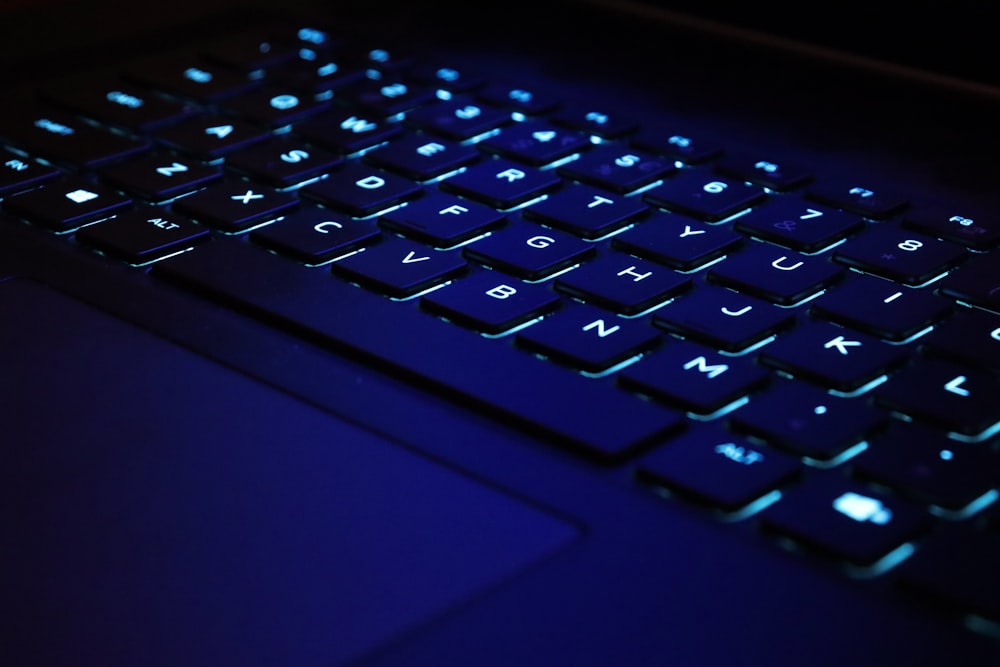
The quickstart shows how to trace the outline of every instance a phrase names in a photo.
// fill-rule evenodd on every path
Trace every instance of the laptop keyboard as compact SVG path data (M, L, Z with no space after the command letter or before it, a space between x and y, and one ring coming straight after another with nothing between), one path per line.
M912 206L905 195L858 183L815 180L808 166L776 162L767 155L726 151L725 140L640 124L604 109L489 80L454 64L431 66L389 50L348 47L320 29L246 33L219 43L124 65L119 70L42 88L34 101L0 119L2 224L24 224L320 343L531 431L664 497L802 554L819 554L854 577L885 580L976 618L1000 621L998 488L1000 411L999 217L955 206L938 210Z

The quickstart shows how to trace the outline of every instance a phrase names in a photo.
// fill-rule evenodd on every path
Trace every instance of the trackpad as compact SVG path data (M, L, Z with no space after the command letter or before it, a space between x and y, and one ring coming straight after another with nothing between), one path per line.
M578 531L567 523L172 344L31 282L15 280L0 284L3 436L0 452L0 588L4 592L1 664L238 666L243 665L340 665L525 567L573 540Z

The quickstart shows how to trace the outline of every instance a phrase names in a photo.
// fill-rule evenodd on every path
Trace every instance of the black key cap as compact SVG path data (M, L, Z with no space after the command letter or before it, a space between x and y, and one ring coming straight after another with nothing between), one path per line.
M299 191L304 195L317 201L322 204L357 217L364 217L375 214L414 198L420 194L422 188L408 179L358 163L350 163L343 169L332 173L328 177L304 187Z
M760 358L763 363L795 376L841 392L851 392L864 388L867 384L898 367L906 360L907 351L897 346L893 346L865 334L857 333L824 322L813 322L799 326L793 331L783 335L763 349Z
M291 40L274 39L266 30L249 30L231 36L219 37L206 47L202 48L200 52L207 60L220 63L230 68L248 72L275 67L296 57L298 46Z
M952 308L950 302L925 289L911 289L870 276L855 276L820 296L811 306L810 313L818 317L892 341L903 341L947 317Z
M713 350L685 342L673 342L639 362L623 370L619 378L623 385L700 415L709 415L736 402L764 384L768 377L767 371L755 365L748 359L722 356Z
M665 486L673 492L708 504L725 512L734 512L773 492L789 482L800 472L800 464L795 458L751 443L746 440L715 427L702 427L681 436L646 456L640 461L637 473L639 479L652 484Z
M349 97L351 101L366 113L376 114L381 117L390 117L430 103L436 99L432 88L395 77L376 81L367 80L350 89Z
M922 342L925 349L931 354L943 357L957 363L984 369L1000 375L1000 316L982 311L965 308L959 308L953 317L937 326Z
M309 91L315 94L328 91L336 91L361 81L365 78L365 70L360 64L340 55L313 49L306 48L299 51L299 57L269 70L267 78L283 83L292 89Z
M156 203L163 202L197 190L211 183L222 179L222 171L218 168L187 157L159 153L143 156L139 158L116 164L101 170L100 175L103 180L137 197Z
M822 256L807 256L760 243L749 243L745 249L728 257L725 261L712 267L707 274L708 280L764 299L780 305L792 305L812 296L834 283L842 276L842 270Z
M297 124L294 129L294 135L340 154L352 154L378 145L400 134L403 130L398 124L385 122L374 116L338 111L325 112Z
M446 65L439 65L435 66L418 66L413 73L414 78L453 93L463 93L471 91L483 85L484 79L475 73L462 68Z
M542 166L571 155L590 146L590 141L585 135L541 122L522 122L505 127L497 134L481 142L479 146L486 151L534 166Z
M594 246L572 236L526 223L510 225L465 247L465 255L471 260L530 281L540 280L589 258L596 252Z
M127 211L107 220L80 229L76 234L76 239L109 255L133 264L140 265L186 249L208 240L209 230L187 219L158 208L145 206L138 209Z
M403 373L423 388L438 390L507 419L541 437L550 438L585 455L607 460L619 460L637 449L663 439L682 424L680 415L533 357L378 296L330 278L325 272L305 268L234 239L223 238L154 265L153 274L249 312L292 332L316 338L360 361L371 361Z
M486 334L499 334L536 318L557 307L559 299L548 287L525 283L493 271L480 271L451 283L422 297L421 303L425 308L461 325L468 326Z
M622 318L589 306L575 304L554 314L518 333L517 340L520 345L556 361L588 373L597 374L608 370L651 349L659 342L660 335L643 321Z
M764 526L821 552L861 567L876 566L881 559L920 535L929 527L929 517L920 508L903 500L888 498L836 476L829 475L816 477L788 491L784 498L765 510L762 515Z
M878 220L884 219L904 208L907 204L906 200L891 192L887 192L881 189L859 184L855 182L824 182L811 185L806 193L809 198L871 219Z
M243 231L253 226L272 220L298 205L298 200L288 194L278 192L266 187L259 187L242 180L228 179L180 199L174 205L174 209L190 217L203 224L231 233Z
M857 458L854 465L856 473L866 479L892 489L915 500L944 509L954 518L962 517L964 511L975 511L977 502L996 494L992 490L1000 479L1000 459L988 447L978 444L960 443L947 438L943 434L921 426L894 421L889 431L871 440L871 447Z
M906 588L919 594L960 614L973 614L1000 621L1000 577L996 577L996 567L1000 559L1000 534L971 531L967 526L954 525L946 527L900 567L900 581Z
M227 99L223 105L224 109L255 124L274 129L286 126L303 120L329 107L330 103L292 89L265 86Z
M404 136L366 154L364 159L370 163L401 174L418 181L427 181L442 176L474 162L480 157L475 148L444 139L433 139L421 134L413 134Z
M747 234L805 253L816 252L846 238L850 234L862 228L865 222L859 217L842 212L812 205L793 197L773 197L768 202L735 220L735 228Z
M39 188L8 197L3 202L3 209L10 213L58 232L66 232L92 221L108 217L130 205L131 199L103 185L92 183L76 176L51 183Z
M218 159L236 150L264 140L269 136L264 130L244 121L216 115L194 117L157 131L156 139L178 150L209 161Z
M529 115L536 115L551 111L559 106L558 101L542 92L515 84L503 83L494 83L489 85L478 93L479 97L494 105L511 109Z
M766 199L766 193L761 187L716 176L708 172L699 170L690 170L682 172L643 194L643 198L651 204L710 222L721 221Z
M135 64L127 69L125 76L130 80L151 88L205 104L213 103L259 86L260 82L244 73L237 72L218 65L202 61L192 52L153 58Z
M703 286L689 296L675 301L657 312L654 317L655 325L686 338L729 352L737 352L760 342L791 326L795 316L789 311L726 289L710 286Z
M632 143L647 151L689 164L701 164L721 154L722 150L720 145L708 138L687 133L674 133L657 130L641 132Z
M582 106L566 106L551 115L551 119L558 124L583 132L606 139L620 138L631 133L636 127L636 122L600 108L594 108Z
M979 255L972 258L946 278L941 284L940 293L950 298L1000 313L1000 264L993 255Z
M944 238L977 250L986 250L996 247L1000 241L1000 219L994 214L978 210L970 211L958 206L947 208L943 206L916 209L908 211L904 219L904 226L920 231L931 236Z
M676 171L676 167L668 160L637 150L611 144L599 145L584 153L577 159L558 168L558 173L567 178L590 184L618 193L627 193L651 184Z
M678 214L669 214L657 211L646 219L612 239L612 247L684 271L690 271L720 258L739 247L745 238L725 225L709 225Z
M26 158L6 149L0 149L0 192L0 197L15 193L35 187L55 178L59 175L58 171L37 161Z
M460 254L453 252L437 251L415 243L396 238L392 238L336 261L330 266L334 274L392 298L404 298L412 296L444 282L464 272L467 266Z
M316 207L304 207L289 213L273 223L259 228L251 232L250 237L252 241L308 264L318 264L342 255L377 241L380 235L376 225L369 221L361 221L335 215L328 210Z
M744 154L728 154L719 159L715 168L721 173L740 178L777 191L787 191L799 186L811 179L809 172L793 164L789 164L782 160L776 160L768 158L763 159L758 155Z
M583 185L575 185L553 193L544 200L524 210L525 218L538 221L546 225L565 230L587 239L597 239L628 224L648 208L636 197L629 198L605 192Z
M18 148L32 156L79 168L89 168L139 154L150 149L147 142L121 135L88 123L79 118L39 106L7 112L0 120L0 138L5 138L10 146Z
M505 217L493 209L477 203L432 191L427 195L381 216L381 223L387 228L419 241L441 248L448 248L481 235L502 225Z
M834 261L908 285L916 286L940 275L961 262L968 256L966 251L959 245L919 234L888 223L870 227L861 234L847 241L834 252Z
M913 418L973 438L980 437L1000 421L1000 380L982 371L969 369L934 359L920 359L897 374L875 392L876 400L879 404Z
M668 268L619 253L608 253L557 278L555 288L576 298L625 315L635 315L664 302L689 288L691 279Z
M54 87L43 92L46 99L56 104L109 125L120 127L136 132L147 132L157 127L181 120L196 113L196 109L177 100L171 99L112 77L91 78L80 82Z
M532 200L559 187L561 183L560 179L550 172L521 165L502 158L494 159L471 166L465 171L442 182L440 186L442 190L480 201L499 209L509 209Z
M409 126L423 130L429 133L457 141L466 141L496 130L512 121L510 113L501 109L479 103L467 97L456 97L451 100L429 105L408 113L404 122Z
M828 463L853 448L886 422L888 416L859 399L838 398L820 389L801 383L786 381L776 384L751 400L750 404L737 411L733 418L733 428L766 441L770 444L820 462Z
M245 149L236 151L227 158L227 164L235 170L279 188L286 188L317 177L339 165L342 161L340 157L326 150L292 139L281 137L257 144Z

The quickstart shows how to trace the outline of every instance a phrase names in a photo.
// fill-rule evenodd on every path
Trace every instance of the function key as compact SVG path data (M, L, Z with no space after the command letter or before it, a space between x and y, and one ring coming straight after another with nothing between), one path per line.
M777 191L785 191L793 189L812 179L811 175L805 170L793 164L789 164L782 160L764 159L744 153L745 154L728 154L720 158L714 167L718 172L743 179Z
M70 231L89 222L108 217L131 204L131 199L101 184L93 183L78 177L73 177L51 183L36 189L7 197L3 202L3 208L8 212L58 232Z
M698 170L681 171L682 172L643 194L645 200L654 205L711 222L721 221L766 199L766 192L760 187L715 176L707 172Z
M7 149L0 149L0 197L19 192L35 187L55 178L60 172L37 161L22 156Z
M904 219L904 226L923 232L930 235L947 239L977 250L986 250L996 247L1000 241L1000 215L979 210L973 211L957 208L936 207L915 209L908 211Z
M702 164L722 154L722 147L710 139L693 135L676 133L647 131L641 133L634 139L633 144L640 148L662 156L689 164Z
M851 182L823 183L811 185L807 191L808 198L875 220L882 220L900 211L907 205L907 201L893 193L859 183Z
M135 265L139 265L153 261L208 240L209 230L181 216L174 215L165 210L152 207L143 207L122 213L110 219L80 229L76 234L77 240L102 252Z
M667 487L670 491L730 513L741 509L785 486L801 472L801 465L795 458L753 443L715 427L704 427L684 434L640 460L637 475L641 481Z
M930 518L921 508L904 500L888 497L835 475L813 477L801 485L788 490L783 498L762 512L764 528L790 538L829 556L862 568L877 567L885 557L919 536L929 528Z

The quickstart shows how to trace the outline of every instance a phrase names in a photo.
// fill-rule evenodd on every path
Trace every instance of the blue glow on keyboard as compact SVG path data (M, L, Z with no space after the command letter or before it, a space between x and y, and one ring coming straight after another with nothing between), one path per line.
M638 354L600 372L595 372L579 371L580 375L594 379L599 379L616 373L627 367L632 365L646 356L645 354Z
M803 462L812 467L822 469L829 469L840 465L849 460L854 458L869 448L869 443L866 441L861 441L832 458L827 460L822 460L809 457L803 457Z
M897 566L908 558L914 553L915 549L912 543L905 543L871 565L862 567L849 564L845 566L845 570L848 575L857 578L873 578L881 575Z
M953 432L948 433L948 437L961 442L970 443L977 443L985 441L994 435L1000 432L1000 420L998 422L987 428L978 434L973 435L969 435Z
M953 510L933 505L930 506L930 512L936 515L949 520L964 520L976 514L996 502L1000 494L996 489L991 489L962 508L958 510Z
M782 497L782 493L778 490L774 490L735 511L727 513L719 513L719 518L727 522L734 522L744 520L760 512L779 501Z
M748 396L744 396L721 408L713 412L706 415L702 415L691 412L686 413L687 417L693 420L704 422L716 420L729 414L747 404L750 400Z

